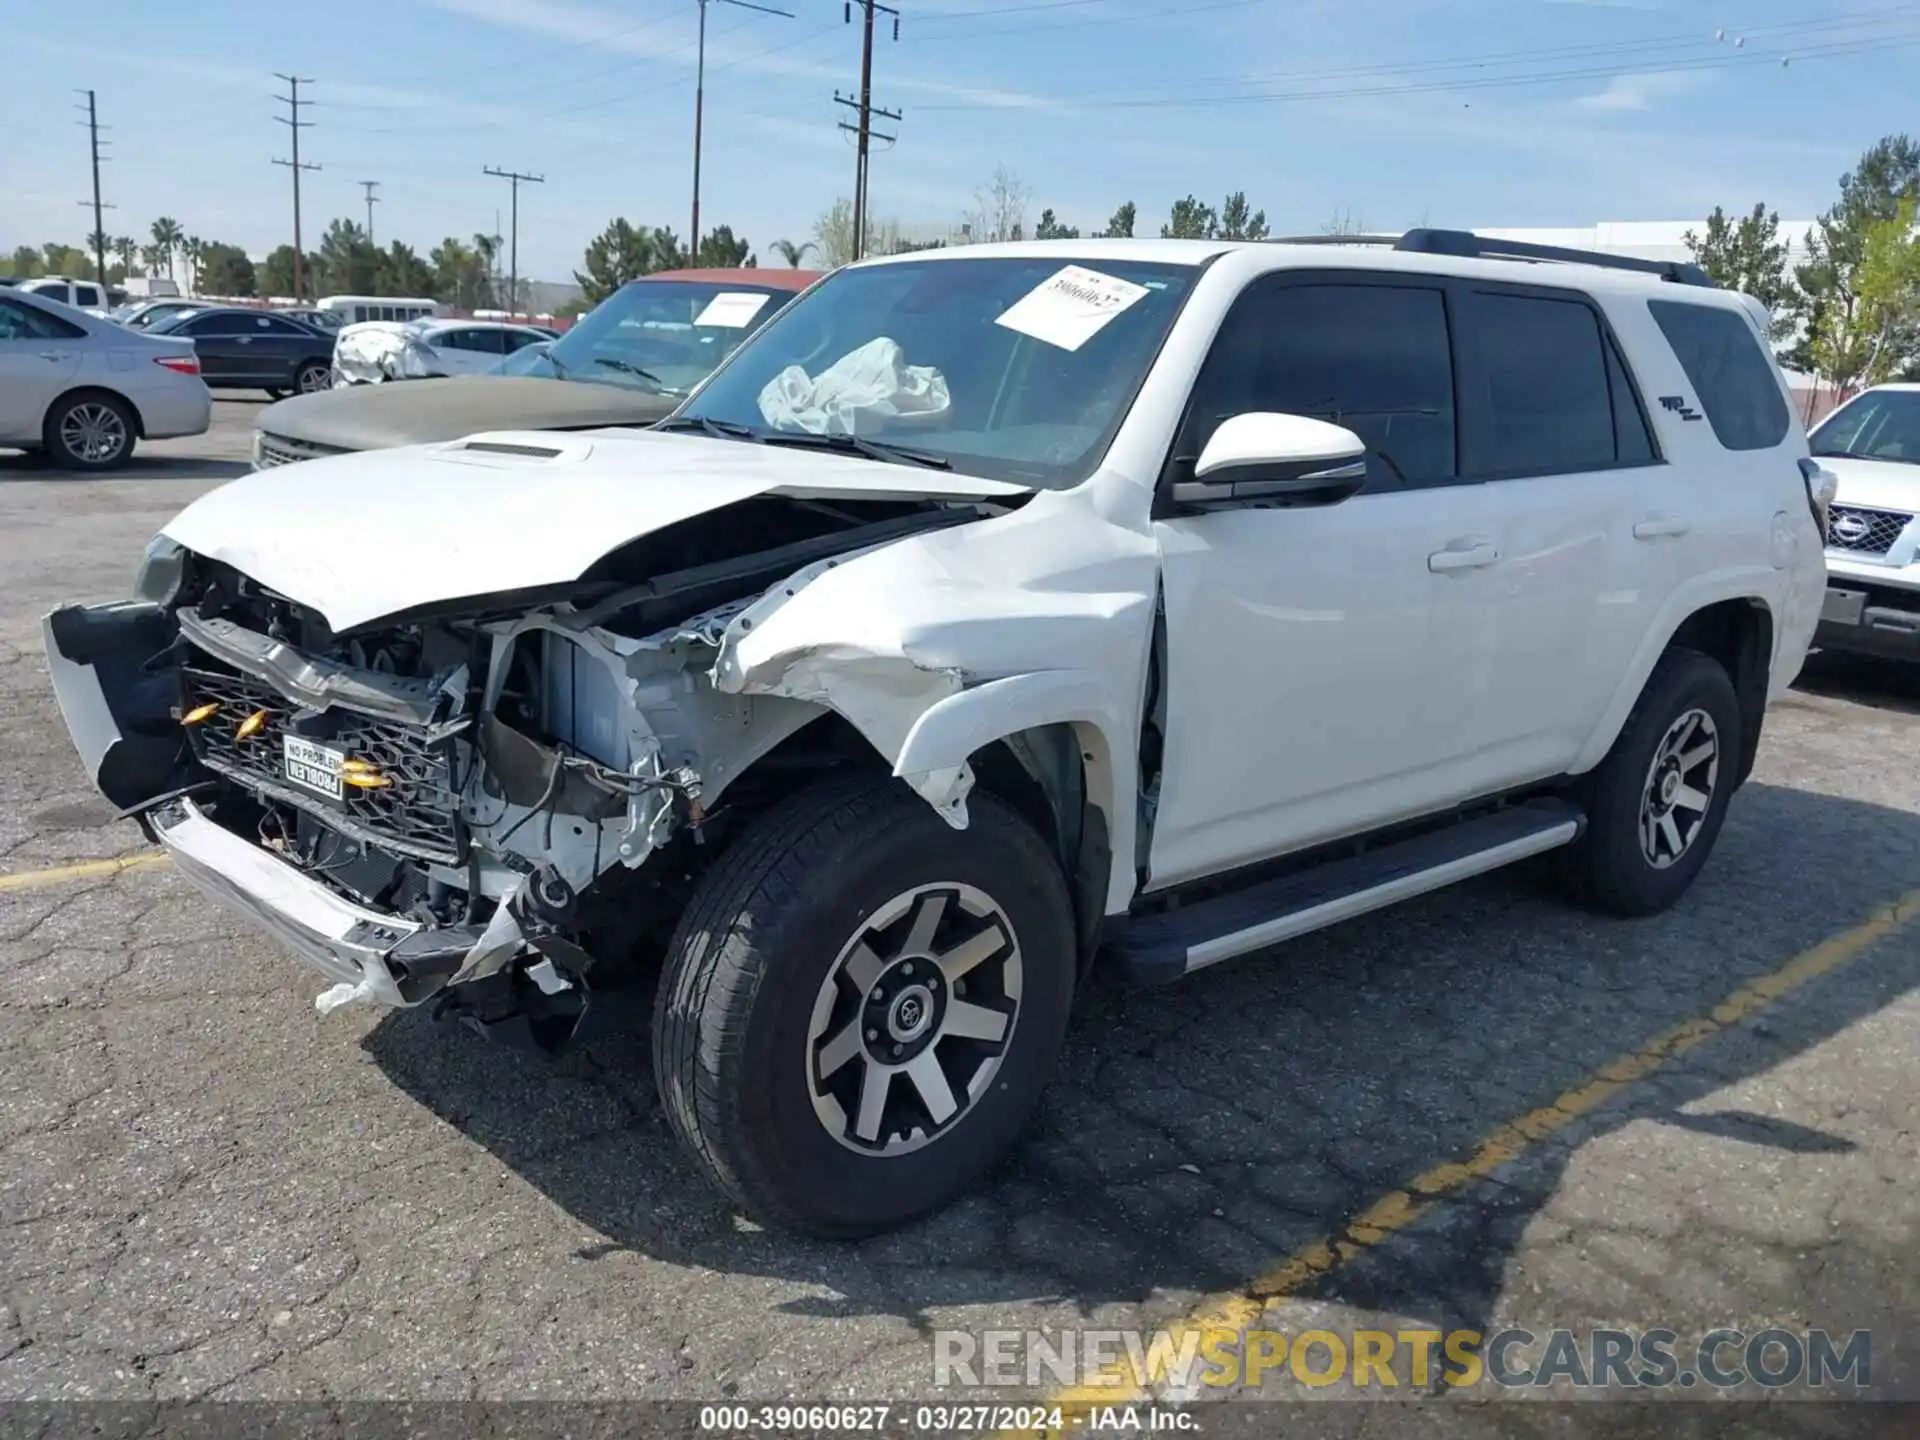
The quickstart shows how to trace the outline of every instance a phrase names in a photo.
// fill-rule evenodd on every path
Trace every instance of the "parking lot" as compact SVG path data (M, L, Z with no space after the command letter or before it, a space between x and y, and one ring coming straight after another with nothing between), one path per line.
M850 1246L796 1243L740 1222L686 1167L653 1098L645 1037L636 1033L555 1065L486 1047L417 1013L315 1012L322 981L154 863L107 864L144 848L83 781L46 684L38 617L55 602L124 592L146 537L195 495L243 470L256 403L220 400L210 435L148 447L115 479L79 480L0 453L0 1046L0 1398L929 1399L935 1330L1161 1326L1195 1312L1278 1330L1576 1328L1872 1330L1872 1394L1920 1396L1920 676L1822 660L1770 715L1759 763L1700 882L1672 914L1647 922L1604 921L1564 907L1533 871L1502 873L1144 994L1098 983L1085 1000L1040 1123L1015 1158L952 1210L894 1236Z

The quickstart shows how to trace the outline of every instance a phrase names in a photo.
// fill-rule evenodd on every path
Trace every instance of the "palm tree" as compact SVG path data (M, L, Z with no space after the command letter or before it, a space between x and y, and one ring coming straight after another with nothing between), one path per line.
M197 293L201 262L205 252L205 244L198 236L187 236L180 242L180 249L187 263L187 289L189 294Z
M150 229L155 250L162 256L169 278L173 275L174 254L184 240L184 231L178 222L170 217L163 216L152 223Z
M139 249L139 242L132 236L119 236L110 241L110 247L118 259L124 274L131 274Z
M498 274L498 257L503 240L501 236L476 233L473 237L475 252L483 264L489 279L489 305L498 298L499 289Z
M772 247L786 262L792 268L798 268L805 257L818 247L812 241L797 243L783 239L775 242Z

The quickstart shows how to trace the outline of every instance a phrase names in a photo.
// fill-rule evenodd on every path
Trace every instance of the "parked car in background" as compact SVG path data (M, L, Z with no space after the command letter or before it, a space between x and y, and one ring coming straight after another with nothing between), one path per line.
M1815 643L1823 649L1920 661L1920 479L1920 384L1890 384L1869 388L1832 412L1810 435L1811 453L1839 479L1827 545L1828 590Z
M210 425L211 403L193 346L188 341L133 332L19 286L0 290L0 444L43 452L65 468L103 472L125 464L138 440L196 435Z
M784 269L731 269L662 272L628 282L556 340L541 338L497 359L495 372L390 385L352 385L285 400L263 412L255 439L255 465L265 467L351 451L455 439L488 428L567 430L650 424L669 414L685 395L743 341L820 276L818 272Z
M321 330L267 311L235 307L219 307L186 312L151 326L149 332L191 339L199 357L202 377L210 389L263 389L276 398L294 392L306 394L329 388L333 338Z
M132 301L117 308L107 317L128 328L140 330L148 329L162 322L193 311L216 308L214 302L180 298L166 298L154 300Z
M106 287L90 281L73 280L65 277L39 277L18 282L14 288L17 292L36 295L59 302L100 318L105 318L110 307Z
M526 345L553 340L553 332L529 326L483 321L419 320L405 323L375 322L347 325L337 333L333 355L334 383L363 384L483 373Z
M327 332L336 334L347 323L339 313L314 307L288 307L272 309L271 313L289 318Z

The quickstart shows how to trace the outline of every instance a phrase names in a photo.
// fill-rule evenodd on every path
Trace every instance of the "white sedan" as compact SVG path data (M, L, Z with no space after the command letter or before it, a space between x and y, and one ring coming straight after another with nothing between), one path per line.
M336 339L333 365L336 384L380 383L384 381L482 373L499 367L503 359L530 345L553 340L555 333L535 326L481 321L420 320L408 322L371 321L345 326Z
M89 471L113 470L127 461L137 440L196 435L209 429L212 403L192 340L130 330L39 294L12 287L0 290L0 445L43 451L64 468Z

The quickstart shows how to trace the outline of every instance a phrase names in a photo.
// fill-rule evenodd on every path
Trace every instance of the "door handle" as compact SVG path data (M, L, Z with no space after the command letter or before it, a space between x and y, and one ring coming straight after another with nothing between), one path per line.
M66 352L38 352L41 359L54 363L59 363L71 357Z
M1644 518L1633 525L1633 536L1642 540L1682 536L1690 532L1690 523L1681 516L1670 514L1657 514Z
M1457 545L1429 554L1428 567L1432 573L1447 573L1489 567L1499 560L1497 548L1490 543L1456 542Z

